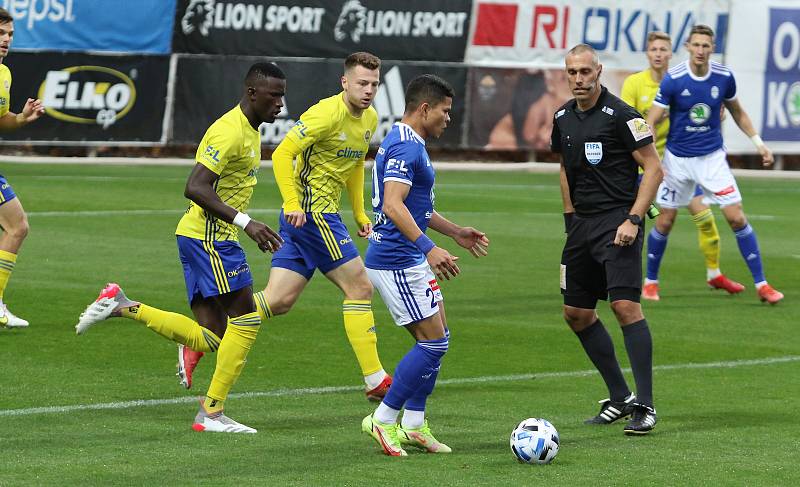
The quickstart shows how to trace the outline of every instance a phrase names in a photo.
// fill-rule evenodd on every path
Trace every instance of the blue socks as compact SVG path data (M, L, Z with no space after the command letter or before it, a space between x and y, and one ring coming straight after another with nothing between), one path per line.
M652 228L648 236L647 245L647 255L646 278L651 281L657 281L661 262L667 245L668 235L664 235L657 231L656 228Z
M734 231L740 252L746 263L752 275L753 279L756 284L766 281L764 274L761 256L756 235L753 229L748 223L742 228Z
M398 364L394 372L393 383L383 401L386 405L396 410L401 410L405 405L408 409L417 410L424 410L426 399L433 389L439 370L442 358L447 351L449 344L448 337L426 341L418 341Z

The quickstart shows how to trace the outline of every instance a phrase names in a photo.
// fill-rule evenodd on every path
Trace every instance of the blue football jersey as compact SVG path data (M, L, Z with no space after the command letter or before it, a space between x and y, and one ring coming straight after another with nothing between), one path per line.
M407 125L399 122L394 125L379 148L373 168L373 190L372 203L375 221L365 258L365 266L374 269L403 269L418 265L426 260L425 255L399 231L392 221L382 213L385 182L397 182L411 186L404 203L419 228L425 232L433 212L434 204L434 188L435 172L427 153L424 140Z
M708 72L703 78L693 75L687 61L670 69L661 82L654 104L669 109L670 128L667 140L667 149L678 157L693 157L709 154L723 147L720 116L721 108L724 101L733 100L736 96L736 83L732 72L722 64L711 61Z

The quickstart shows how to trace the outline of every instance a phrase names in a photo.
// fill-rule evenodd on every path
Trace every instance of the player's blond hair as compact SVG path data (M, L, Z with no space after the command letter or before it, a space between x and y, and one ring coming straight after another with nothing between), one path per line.
M381 64L380 58L368 52L356 52L349 55L344 62L344 68L345 72L349 71L357 66L361 66L371 70L379 69Z
M647 47L653 42L657 40L662 40L668 42L671 46L672 42L670 35L665 32L659 31L653 31L648 34L647 39Z

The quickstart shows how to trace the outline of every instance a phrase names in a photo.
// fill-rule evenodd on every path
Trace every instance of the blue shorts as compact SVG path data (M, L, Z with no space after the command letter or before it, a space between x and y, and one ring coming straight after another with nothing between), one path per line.
M4 176L0 175L0 205L17 197L10 184Z
M177 240L180 259L183 267L188 299L190 305L198 294L205 298L226 294L253 285L252 275L243 250L237 241L216 241L210 242L178 235Z
M272 266L289 269L303 275L306 279L310 279L316 269L326 273L359 256L357 249L338 213L322 213L310 212L306 213L307 220L303 227L296 228L286 222L282 211L280 217L280 234L284 241L283 246L273 255Z

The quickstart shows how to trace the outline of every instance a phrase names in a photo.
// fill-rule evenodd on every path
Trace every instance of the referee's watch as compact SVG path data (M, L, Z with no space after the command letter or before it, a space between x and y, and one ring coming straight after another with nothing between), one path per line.
M630 221L634 224L638 226L641 226L642 222L642 220L640 216L635 214L629 214L626 219Z

